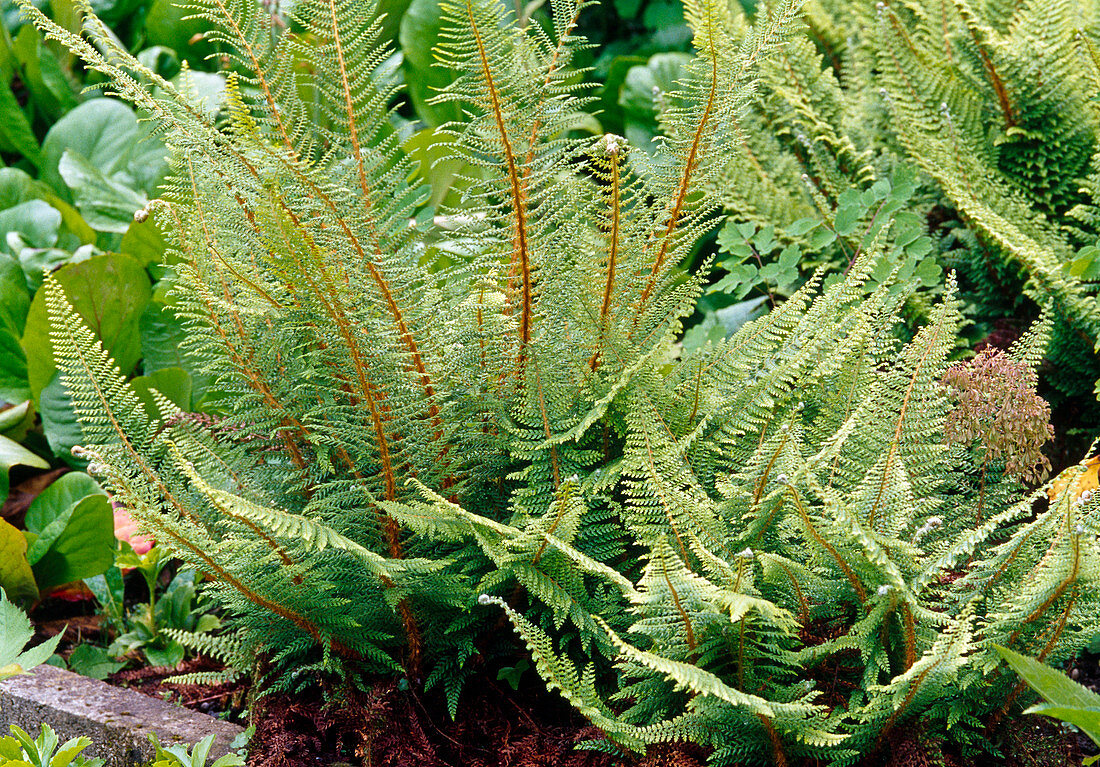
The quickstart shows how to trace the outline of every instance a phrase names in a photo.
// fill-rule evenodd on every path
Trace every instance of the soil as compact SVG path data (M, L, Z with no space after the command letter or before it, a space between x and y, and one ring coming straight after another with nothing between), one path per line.
M224 667L216 661L201 656L183 662L178 667L144 667L133 669L124 669L109 676L106 681L113 685L132 689L143 694L172 702L187 708L245 726L248 726L246 705L249 686L243 681L235 681L218 684L193 685L175 683L167 680L182 675L200 672L222 671Z
M344 697L338 705L325 707L319 689L303 695L270 695L256 702L257 728L251 743L254 767L301 767L345 763L375 767L609 767L622 762L606 753L575 750L575 745L583 741L603 739L598 730L542 690L522 688L517 692L484 678L471 683L453 722L436 696L422 696L393 680L379 680L367 691Z

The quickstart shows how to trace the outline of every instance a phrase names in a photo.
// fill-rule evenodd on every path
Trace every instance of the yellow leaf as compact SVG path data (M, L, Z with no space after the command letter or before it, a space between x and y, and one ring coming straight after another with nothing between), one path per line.
M23 533L4 520L0 520L0 588L3 588L10 600L24 606L37 601L39 596L33 573L26 557L27 541Z
M1096 492L1100 483L1100 454L1089 459L1085 464L1085 471L1077 475L1077 467L1071 467L1060 474L1053 483L1048 493L1052 502L1059 498L1066 490L1070 490L1069 501L1074 501L1085 492L1090 490Z

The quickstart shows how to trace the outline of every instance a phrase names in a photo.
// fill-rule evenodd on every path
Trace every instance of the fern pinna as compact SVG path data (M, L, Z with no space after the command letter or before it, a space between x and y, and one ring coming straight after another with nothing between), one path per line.
M555 0L551 26L520 26L492 0L448 1L439 57L461 76L437 98L460 103L469 121L447 127L470 170L461 210L435 221L388 119L393 90L383 85L371 7L355 0L303 0L289 32L274 35L260 9L248 0L202 0L195 6L233 62L224 109L217 113L143 67L106 34L85 4L84 38L59 28L29 5L25 11L156 122L172 151L174 174L150 213L171 239L175 305L188 324L188 349L224 391L216 418L192 419L158 394L144 407L53 281L46 286L55 356L85 433L81 456L152 534L208 575L241 635L231 654L264 653L272 684L291 684L304 666L350 673L392 672L445 691L453 710L476 655L492 653L505 611L547 681L626 750L686 737L711 748L716 765L819 757L841 765L882 749L899 724L934 720L981 746L1014 688L985 647L994 641L1054 661L1074 653L1097 627L1096 503L1065 490L1042 510L1001 464L978 477L980 448L944 439L952 402L944 378L960 319L953 281L916 335L907 338L899 315L913 289L887 251L893 219L840 277L816 275L776 309L722 342L684 354L676 341L707 276L677 270L723 199L724 147L735 139L762 60L782 46L799 10L792 0L776 3L749 29L719 0L687 3L697 54L665 119L670 135L651 156L617 136L573 138L566 119L586 104L570 68L582 2ZM1044 321L1011 351L1014 369L1030 370L1050 334ZM853 691L838 698L818 682L833 670Z

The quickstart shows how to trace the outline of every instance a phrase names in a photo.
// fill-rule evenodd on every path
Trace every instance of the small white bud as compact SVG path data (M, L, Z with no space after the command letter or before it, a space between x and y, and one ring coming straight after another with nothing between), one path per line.
M747 547L742 551L738 553L738 557L744 560L749 561L754 560L754 554L751 548Z
M776 476L776 482L780 484L786 484L788 480L786 473L781 473Z
M477 600L480 605L486 606L492 604L492 598L488 594L482 593Z
M1078 536L1084 533L1085 529L1084 525L1081 523L1077 523L1075 527L1075 531Z
M623 137L615 134L608 133L603 136L601 140L602 146L600 147L605 154L612 157L618 156L627 144L627 140Z
M570 482L574 483L578 483L580 478L578 474L574 473L569 479Z
M893 586L886 584L882 584L877 589L877 595L881 597L887 596L889 594L894 590Z
M147 207L138 210L134 212L133 218L136 223L143 223L148 219L150 214Z
M928 528L933 529L940 527L943 523L943 519L938 516L933 516L928 519L925 524Z

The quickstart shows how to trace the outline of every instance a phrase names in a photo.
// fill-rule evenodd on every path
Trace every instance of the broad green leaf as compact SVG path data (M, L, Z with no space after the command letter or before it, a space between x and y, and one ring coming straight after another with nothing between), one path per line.
M154 0L145 19L145 43L150 46L162 46L174 50L182 63L188 61L197 65L215 52L212 46L200 38L195 40L196 36L200 36L208 30L208 23L194 17L193 12L186 4L172 0Z
M171 79L180 73L181 65L175 51L162 45L155 45L144 49L136 54L137 61L164 79Z
M81 472L69 472L53 482L34 499L27 511L24 524L27 530L40 534L52 522L61 516L65 511L90 495L106 495L100 485L89 475Z
M83 581L98 601L103 612L109 618L120 625L125 615L124 597L125 593L125 586L121 571L118 566L113 566L103 573L86 579Z
M399 33L400 47L403 53L402 67L404 71L409 95L418 115L422 116L430 126L437 127L449 121L460 121L463 117L457 103L435 104L429 103L438 91L453 82L457 75L453 70L440 66L436 60L433 50L438 43L442 24L442 17L439 0L412 0L401 19Z
M22 532L0 518L0 586L15 603L28 605L37 601L39 596L33 573L25 555L28 541Z
M847 236L853 233L856 229L865 209L859 202L850 202L847 204L842 204L837 211L834 224L835 231L842 236Z
M380 41L395 42L399 34L401 22L412 0L378 0L376 7L376 15L381 17L380 26Z
M58 271L55 276L75 309L98 337L124 374L132 371L142 353L138 323L150 296L149 278L139 263L130 257L113 254L95 257L83 262L67 266ZM28 378L32 392L37 399L53 378L56 371L49 331L44 292L39 292L32 301L22 342L28 361ZM39 408L45 414L45 405Z
M818 250L834 242L837 236L835 232L824 227L822 227L812 231L809 236L808 240L810 248Z
M8 330L17 337L22 335L31 299L20 265L11 256L0 254L0 327Z
M410 158L419 164L417 172L420 178L429 184L432 191L427 204L437 209L445 202L452 207L460 204L461 191L470 185L470 179L484 174L483 170L467 162L455 152L456 145L453 137L445 135L435 128L426 128L416 133L404 142L402 148Z
M1069 722L1080 728L1095 742L1100 744L1100 695L1077 683L1061 672L1048 666L1041 662L995 644L994 649L1028 685L1032 687L1047 702L1028 709L1025 713L1041 714Z
M144 0L90 0L90 5L93 12L107 23L113 24L121 21L144 5Z
M27 378L27 367L26 358L18 337L12 330L4 327L0 329L0 399L9 402L17 402L31 397L31 392Z
M0 134L12 147L37 166L41 163L40 147L27 118L11 90L10 84L4 83L0 85Z
M22 67L21 77L29 90L37 108L41 110L51 119L56 119L66 112L76 107L79 102L79 97L68 80L60 63L49 46L43 44L42 37L32 24L24 24L13 40L12 51Z
M74 672L90 678L104 680L111 674L121 669L126 663L112 657L105 648L86 643L82 643L75 648L68 659L69 668Z
M73 764L83 750L94 744L88 736L80 736L67 741L60 747L50 763L50 767L66 767Z
M162 648L146 645L142 650L149 664L154 667L174 667L181 663L185 656L185 651L182 645L175 640L170 641Z
M152 217L143 222L133 221L131 215L131 222L126 230L118 251L133 258L143 266L147 267L164 263L166 258L167 243L162 233L157 227Z
M50 447L56 456L74 465L84 465L71 456L71 448L83 442L83 434L69 397L60 378L60 374L55 372L49 383L39 394L38 407L46 437Z
M66 265L79 263L97 255L104 253L91 245L84 245L71 252L60 248L23 248L19 253L19 262L25 276L27 284L35 291L39 289L47 276Z
M18 439L10 436L10 432L19 430L33 413L30 406L32 403L28 400L0 411L0 430L5 436L18 442Z
M134 221L134 212L143 207L147 201L147 197L116 178L110 177L77 152L66 150L60 159L58 169L61 176L72 192L75 205L92 228L104 232L125 233Z
M145 405L149 413L157 413L155 403L150 390L154 389L183 410L188 411L192 409L192 387L191 376L187 371L177 367L159 369L150 374L132 379L131 384L134 388L135 392Z
M1066 722L1077 727L1096 743L1100 745L1100 705L1084 708L1061 706L1050 704L1038 704L1025 710L1024 714L1034 714L1046 716Z
M172 84L182 93L187 94L192 105L202 112L214 118L222 109L225 103L226 85L225 77L217 73L205 72L186 69L172 79Z
M91 495L81 500L72 507L63 529L47 550L32 566L39 588L45 589L76 581L103 573L113 564L117 543L114 537L114 526L112 509L109 501L105 495Z
M815 218L803 218L795 221L788 225L785 230L788 235L798 237L805 235L820 224L820 220Z
M82 218L78 211L58 196L50 185L36 180L18 168L1 168L0 173L0 210L4 210L31 200L40 200L55 208L61 215L62 223L59 243L66 248L72 249L82 244L93 243L96 238L95 233Z
M653 55L645 64L631 67L627 72L619 93L618 104L622 110L625 135L632 144L649 152L654 151L653 137L657 131L657 119L660 99L668 100L679 87L677 83L685 77L687 66L692 59L687 53L665 52Z
M150 131L147 127L140 125L134 112L128 105L114 99L98 98L89 101L67 114L50 129L42 143L42 179L48 183L65 199L72 199L72 193L60 173L61 160L67 150L82 157L103 176L110 178L120 173L131 174L134 170L129 166L136 154L146 151L151 147L159 147L159 152L164 153L159 141L143 141Z
M2 590L0 592L0 666L7 666L15 663L22 653L23 649L33 636L33 630L30 620L24 612L9 601Z
M13 465L24 465L37 468L48 469L50 465L47 461L16 442L0 435L0 497L6 498L9 487L9 481L8 472Z
M153 298L147 306L140 320L141 343L143 356L142 365L147 374L166 369L178 368L188 372L190 379L190 397L192 404L198 406L209 391L213 383L211 376L203 371L194 359L184 354L182 345L187 333L181 320L177 318L162 281L158 286Z
M646 6L642 19L645 27L650 30L661 30L684 23L683 3L670 0L651 0Z
M0 212L0 232L5 233L5 240L0 246L18 256L12 233L18 233L24 246L36 248L44 248L52 246L57 243L62 222L61 214L56 208L41 200L29 200Z

